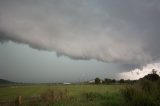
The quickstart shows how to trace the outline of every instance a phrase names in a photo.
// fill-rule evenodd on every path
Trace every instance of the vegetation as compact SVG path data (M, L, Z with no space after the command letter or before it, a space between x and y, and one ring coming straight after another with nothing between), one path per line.
M7 80L1 79L0 79L0 84L12 84L15 83Z
M65 85L61 84L55 85L49 84L25 85L18 85L1 86L0 89L0 106L14 106L18 105L23 106L160 106L160 77L156 74L155 70L152 70L152 73L147 75L139 80L137 81L126 80L122 79L118 81L117 81L113 79L109 79L107 78L102 81L98 78L95 79L95 84L79 84Z
M21 102L23 105L32 106L43 106L47 105L62 106L105 106L107 103L107 106L122 106L119 104L123 104L124 100L123 100L122 96L119 91L121 87L124 87L121 85L102 85L104 84L96 85L92 84L90 85L87 84L83 85L42 85L22 86L12 86L4 87L0 88L0 104L4 104L2 106L5 104L12 104L12 105L19 102L19 98L16 98L20 96L22 97Z
M124 88L121 91L122 94L125 100L127 105L130 106L160 106L160 77L154 72L151 74L149 74L145 76L138 81L133 85L128 85Z
M101 82L100 78L95 78L95 84L100 84L100 80Z
M144 79L152 81L157 81L159 79L159 75L157 75L155 69L153 69L151 74L149 74L143 77L142 79Z
M160 85L159 86L160 81L152 82L149 80L142 80L133 85L127 86L123 89L122 88L121 92L125 100L127 105L132 106L160 106L160 94L159 90L160 91L159 87Z
M115 79L111 79L105 78L103 82L103 83L108 84L116 83L116 80Z

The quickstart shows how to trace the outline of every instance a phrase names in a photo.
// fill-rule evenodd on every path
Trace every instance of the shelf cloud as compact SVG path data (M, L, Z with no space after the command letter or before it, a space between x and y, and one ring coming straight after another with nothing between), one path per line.
M67 56L73 59L82 59L87 60L94 59L99 61L115 63L126 64L124 67L131 65L135 66L148 64L160 60L160 41L160 1L158 0L119 0L62 0L6 0L0 0L0 42L12 41L21 44L25 44L35 49L41 50L54 51L57 53L57 56Z

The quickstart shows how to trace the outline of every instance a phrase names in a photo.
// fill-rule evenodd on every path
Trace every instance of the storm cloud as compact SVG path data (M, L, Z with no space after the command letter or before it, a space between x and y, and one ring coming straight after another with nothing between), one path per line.
M33 48L40 50L55 51L57 54L57 56L67 56L73 59L82 59L87 60L94 59L100 61L107 62L124 64L124 67L132 65L134 67L138 67L138 65L142 65L151 63L160 60L160 41L160 1L158 0L91 0L0 0L0 42L11 41L26 44Z

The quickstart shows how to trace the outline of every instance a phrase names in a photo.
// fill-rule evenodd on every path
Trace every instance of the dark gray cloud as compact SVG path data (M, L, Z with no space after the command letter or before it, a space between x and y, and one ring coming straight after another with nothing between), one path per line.
M0 0L0 41L4 42L9 40L20 43L24 43L35 49L39 49L51 51L55 51L58 56L64 55L74 59L94 59L105 62L110 62L124 64L123 66L126 67L130 66L137 67L146 64L151 63L160 59L160 48L159 50L160 41L160 1L158 0L115 0L59 0L20 0Z

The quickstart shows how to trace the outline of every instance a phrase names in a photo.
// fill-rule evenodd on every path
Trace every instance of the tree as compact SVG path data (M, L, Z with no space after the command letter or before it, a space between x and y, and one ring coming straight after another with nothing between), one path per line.
M159 79L160 78L159 75L158 75L155 73L151 74L149 74L143 77L142 79L147 79L148 80L155 81Z
M107 78L105 78L104 81L107 85L108 84L112 83L112 80Z
M100 82L100 78L95 78L95 84L99 84Z
M112 79L112 83L116 83L116 80L114 79Z
M146 75L142 78L138 79L141 80L145 80L156 81L160 79L160 76L158 75L156 70L154 69L152 69L151 74Z
M120 79L119 83L120 81L120 83L124 83L124 79Z
M156 74L158 72L154 69L152 69L152 74Z

